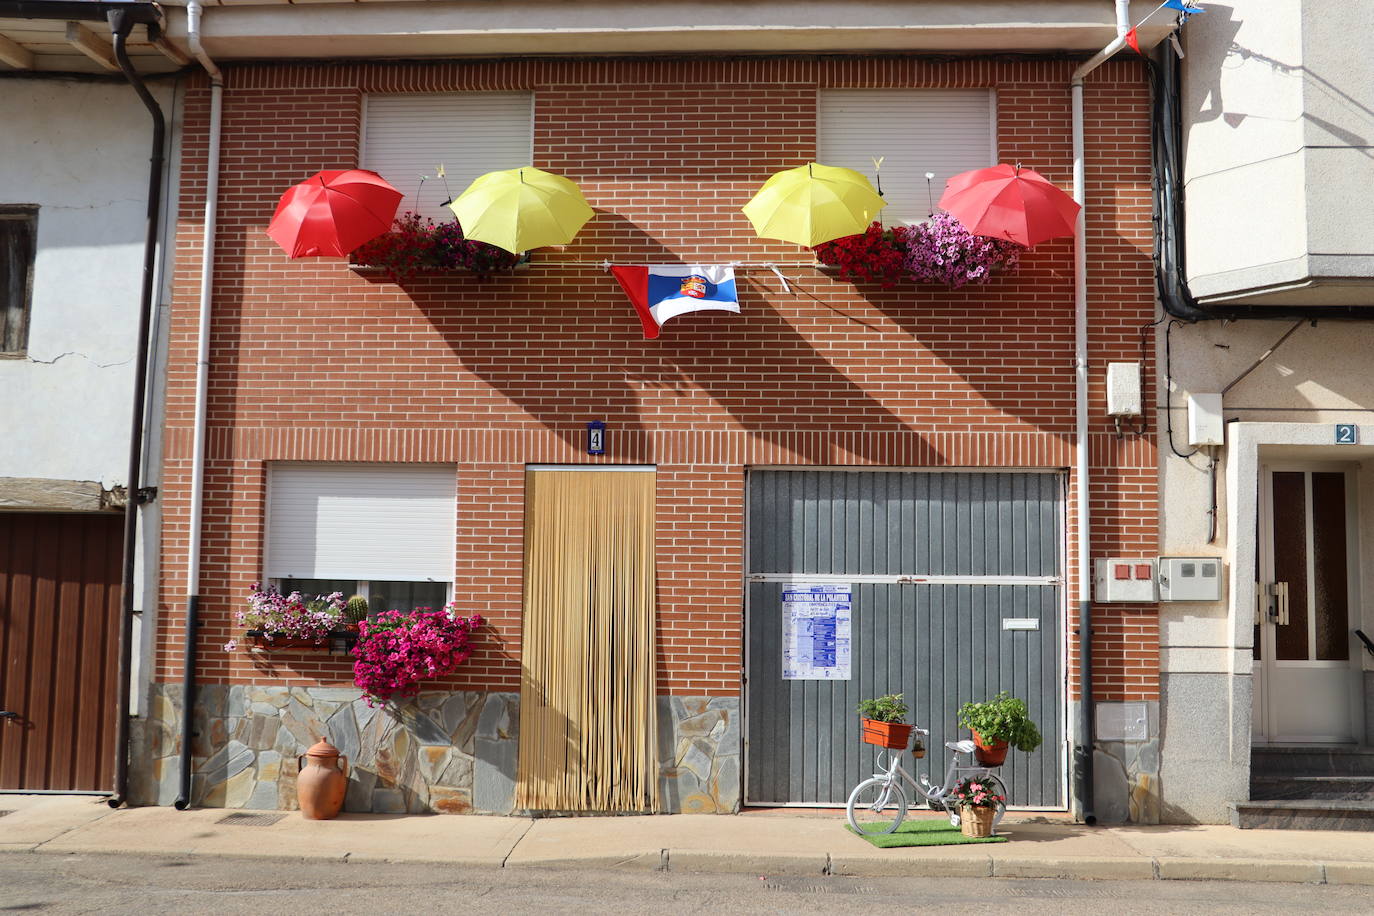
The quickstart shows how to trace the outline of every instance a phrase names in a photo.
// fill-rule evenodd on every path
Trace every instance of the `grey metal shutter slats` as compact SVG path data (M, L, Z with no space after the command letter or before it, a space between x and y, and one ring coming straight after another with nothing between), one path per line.
M746 797L747 803L843 804L852 786L873 771L875 750L859 741L858 700L896 691L906 694L917 723L931 729L928 755L917 767L942 780L948 757L943 742L966 737L954 722L958 704L1008 690L1027 701L1046 741L1036 754L1013 753L1001 773L1017 806L1061 806L1063 777L1062 610L1062 481L1058 474L1008 472L752 471L749 482L748 683ZM758 581L760 573L772 579L812 575L1046 577L1044 584L926 584L862 581L853 584L852 676L850 681L783 681L781 675L781 581ZM1006 631L1000 622L1007 617L1036 617L1039 630Z

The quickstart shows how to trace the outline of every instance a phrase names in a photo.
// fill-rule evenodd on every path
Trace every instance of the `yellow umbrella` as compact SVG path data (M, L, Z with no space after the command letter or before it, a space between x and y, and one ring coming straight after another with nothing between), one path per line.
M864 176L851 169L811 163L774 174L742 209L760 237L779 239L810 247L838 238L863 233L886 203Z
M551 245L567 244L594 213L575 183L561 176L532 167L488 172L477 178L450 206L457 217L466 238L486 242L514 253Z

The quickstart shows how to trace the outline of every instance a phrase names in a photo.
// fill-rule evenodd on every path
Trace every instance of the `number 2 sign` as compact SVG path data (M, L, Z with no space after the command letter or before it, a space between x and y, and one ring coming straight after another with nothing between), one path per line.
M1338 444L1357 444L1358 440L1358 427L1354 424L1335 424L1335 442Z

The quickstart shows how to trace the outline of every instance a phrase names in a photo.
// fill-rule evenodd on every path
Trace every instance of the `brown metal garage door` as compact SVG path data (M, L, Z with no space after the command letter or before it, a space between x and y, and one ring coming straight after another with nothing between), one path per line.
M121 564L121 516L113 515L39 514L0 513L0 710L10 714L0 719L0 790L94 791L111 788L115 723L115 695Z

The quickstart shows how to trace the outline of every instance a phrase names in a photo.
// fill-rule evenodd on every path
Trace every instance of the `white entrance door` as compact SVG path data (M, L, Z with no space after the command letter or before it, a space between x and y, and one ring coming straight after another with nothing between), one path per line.
M1263 467L1261 478L1259 544L1259 599L1256 611L1254 736L1257 743L1334 743L1354 741L1361 712L1358 663L1352 661L1353 622L1359 580L1354 472L1338 465L1274 465Z

